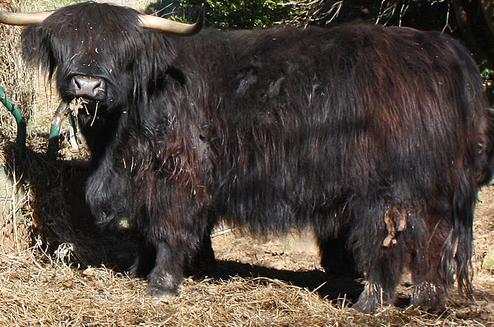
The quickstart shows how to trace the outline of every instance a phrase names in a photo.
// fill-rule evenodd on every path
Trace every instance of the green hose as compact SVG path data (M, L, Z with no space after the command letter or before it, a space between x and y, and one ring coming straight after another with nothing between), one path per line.
M51 123L51 125L49 139L58 138L60 134L61 128L61 124L66 111L68 107L66 103L62 101L59 105L56 111L53 119Z
M50 130L48 146L47 154L50 159L56 159L59 148L59 140L62 122L68 107L67 103L62 101L59 105L52 120Z
M26 123L25 119L20 110L18 110L16 106L6 98L5 92L4 88L0 86L0 101L14 117L16 121L17 125L17 131L16 142L20 147L25 147L26 141Z

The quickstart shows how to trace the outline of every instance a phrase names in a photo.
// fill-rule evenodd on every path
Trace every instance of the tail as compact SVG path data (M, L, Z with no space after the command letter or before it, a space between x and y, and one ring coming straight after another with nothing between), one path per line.
M475 144L472 144L470 155L473 160L473 167L476 173L472 176L467 173L461 175L454 196L453 219L454 224L452 233L450 246L454 256L456 265L456 278L460 292L470 298L473 298L472 277L472 268L471 261L473 249L473 229L474 211L477 200L477 194L479 187L486 185L491 181L493 175L494 165L494 111L490 109L486 98L481 86L480 76L472 73L470 85L477 85L478 87L472 90L470 106L476 113L476 123L473 129Z
M461 182L454 197L453 218L454 223L450 241L445 250L449 253L445 257L454 257L456 268L456 279L460 293L469 298L472 298L473 294L472 280L473 274L471 261L473 249L473 227L474 211L476 200L476 193L470 188L474 185L470 185L465 177ZM447 270L451 269L450 262L446 261L447 266L445 267Z

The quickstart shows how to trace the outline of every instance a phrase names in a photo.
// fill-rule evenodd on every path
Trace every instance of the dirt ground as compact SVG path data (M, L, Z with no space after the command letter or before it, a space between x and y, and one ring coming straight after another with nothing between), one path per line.
M311 290L317 289L318 295L334 300L344 296L355 300L361 290L360 280L336 279L328 279L319 263L319 255L317 246L311 232L294 232L284 237L274 237L266 239L259 239L241 232L222 227L213 236L213 245L217 259L220 261L219 270L224 266L230 271L244 277L259 276L282 280L288 283ZM494 273L482 269L482 262L487 252L494 250L494 184L480 191L475 221L475 247L473 264L475 273L474 282L477 301L473 304L469 304L457 294L456 289L450 293L448 305L452 308L458 308L462 307L466 316L470 315L494 326ZM405 306L410 295L410 284L406 274L398 291L397 305Z
M484 188L480 193L478 197L478 204L476 210L476 218L474 222L475 230L475 259L477 264L477 268L480 268L481 261L485 256L488 251L494 251L494 188L491 184L491 186Z

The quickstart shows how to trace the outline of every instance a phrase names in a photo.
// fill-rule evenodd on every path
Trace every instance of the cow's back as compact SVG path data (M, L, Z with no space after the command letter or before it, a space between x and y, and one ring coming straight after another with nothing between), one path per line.
M473 61L457 42L438 33L422 32L410 29L357 24L328 29L313 28L234 32L225 34L232 62L222 63L223 75L212 77L211 84L223 83L210 98L215 98L214 113L208 113L216 141L212 150L220 204L224 207L227 215L251 222L259 219L289 226L306 220L316 211L330 212L353 197L382 197L399 195L403 201L423 197L425 201L434 193L446 198L455 192L459 180L464 179L473 187L478 170L487 168L478 166L478 142L491 143L488 139L480 140L486 105L478 72ZM282 217L282 223L272 217Z

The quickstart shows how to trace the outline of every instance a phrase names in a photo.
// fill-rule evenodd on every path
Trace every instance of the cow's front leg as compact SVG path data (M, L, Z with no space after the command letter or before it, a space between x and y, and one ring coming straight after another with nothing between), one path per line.
M194 260L197 255L202 252L201 248L205 242L208 250L212 246L204 238L209 237L210 225L208 217L209 208L203 198L199 199L188 188L176 187L172 184L160 181L148 188L136 193L139 197L143 194L153 194L149 197L154 197L154 201L146 202L142 200L139 202L147 205L144 209L147 214L142 216L137 225L139 234L150 244L154 246L156 254L155 265L148 277L148 294L153 296L172 295L176 294L181 283L186 269Z
M144 240L140 239L137 243L137 251L136 256L132 265L128 268L128 272L130 276L135 277L146 278L150 273L155 265L156 253L154 246L150 245Z
M153 296L173 296L178 293L178 289L183 279L183 256L176 251L172 251L172 250L166 241L155 242L156 252L156 260L155 265L148 278L148 287L147 294Z
M209 275L215 271L216 264L213 247L212 246L211 235L215 221L213 216L212 220L210 217L209 225L207 229L202 238L202 241L199 242L199 246L195 253L195 255L191 256L191 260L186 264L185 274L189 275L201 276L205 276Z

